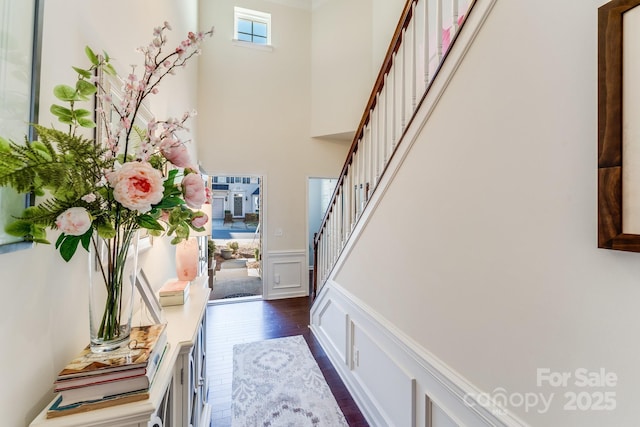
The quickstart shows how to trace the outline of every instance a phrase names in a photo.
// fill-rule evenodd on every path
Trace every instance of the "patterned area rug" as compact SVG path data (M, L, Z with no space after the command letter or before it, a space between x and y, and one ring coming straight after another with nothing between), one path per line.
M233 351L233 376L232 427L324 426L329 427L348 426L343 415L303 337L299 336L288 337L235 345Z

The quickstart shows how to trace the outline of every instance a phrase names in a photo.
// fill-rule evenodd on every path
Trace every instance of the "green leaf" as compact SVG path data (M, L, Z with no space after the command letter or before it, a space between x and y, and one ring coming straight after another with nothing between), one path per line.
M162 236L162 232L158 230L149 230L149 233L151 236L158 237Z
M103 238L112 238L116 236L116 232L115 229L112 224L108 223L100 223L102 224L98 224L97 229L99 236Z
M171 209L181 205L185 203L183 199L179 197L175 196L168 196L170 197L165 196L161 201L161 202L156 205L154 205L154 208L161 209Z
M106 73L113 76L117 75L117 72L114 67L110 64L108 64L103 68Z
M89 247L91 242L91 237L93 233L93 232L92 228L90 228L81 236L80 237L81 243L85 250L89 251Z
M59 117L58 120L62 123L72 125L74 122L72 118L70 117Z
M151 230L159 230L164 231L164 227L156 220L152 216L147 214L143 214L138 217L136 221L139 226L146 229Z
M96 123L93 120L85 118L78 118L77 121L79 126L86 128L94 128L96 127Z
M64 240L65 239L65 235L64 234L60 234L55 244L55 248L58 249Z
M95 85L85 80L78 80L76 84L76 88L81 96L88 96L92 95L97 92L97 89Z
M61 105L52 104L50 108L50 112L56 116L60 118L66 118L70 119L74 116L71 110L65 107L59 106Z
M78 118L85 117L92 115L92 112L88 110L84 109L76 109L74 112L76 117Z
M59 99L63 101L67 101L68 102L77 100L76 91L75 89L67 85L58 85L54 87L54 96Z
M23 237L29 235L31 231L31 223L27 221L19 219L5 226L5 232L10 235L16 237Z
M10 147L10 142L7 140L1 137L0 138L0 152L9 153L11 152Z
M90 71L82 69L78 67L73 66L72 68L80 75L85 78L88 79L89 79L92 77L92 73Z
M97 56L89 46L86 46L85 49L85 53L88 58L93 65L98 65L99 63L98 57Z
M61 244L59 248L60 253L63 259L68 262L72 258L75 253L80 242L80 236L74 236L66 235Z
M50 243L46 238L46 230L42 227L38 226L34 224L32 227L31 235L33 239L33 241L37 243L50 244Z
M34 151L37 151L40 157L47 161L52 161L53 159L45 145L38 141L35 141L31 142L31 147L32 147Z

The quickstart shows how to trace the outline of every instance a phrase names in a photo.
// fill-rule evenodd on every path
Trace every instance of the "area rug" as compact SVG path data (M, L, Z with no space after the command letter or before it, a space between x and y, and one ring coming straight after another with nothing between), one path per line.
M299 336L280 338L235 345L233 349L232 414L232 427L324 426L329 427L348 426L343 415L303 337Z

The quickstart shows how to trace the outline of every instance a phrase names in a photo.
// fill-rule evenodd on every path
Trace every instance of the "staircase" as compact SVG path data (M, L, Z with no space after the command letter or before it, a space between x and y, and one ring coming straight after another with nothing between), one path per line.
M473 14L477 0L408 0L405 6L373 88L340 175L334 193L320 227L314 238L314 270L312 297L317 296L334 268L340 256L368 211L367 207L381 190L383 181L393 174L390 167L400 148L407 145L407 131L412 126L420 109L428 109L436 103L427 96L433 94L436 98L452 74L450 69L447 75L440 76L446 63L453 63L453 68L461 53L470 43L472 37L468 37L456 58L451 61L446 60L468 20ZM485 15L473 24L479 26Z
M419 301L410 301L414 317L398 316L404 323L400 325L392 323L375 309L383 305L395 313L401 312L411 294L394 293L394 289L409 290L420 285L419 273L402 275L407 282L400 287L394 274L385 272L379 265L370 266L379 276L375 284L361 279L360 270L369 268L368 262L379 264L379 260L365 257L373 252L366 245L372 242L379 244L385 239L366 230L368 224L378 233L385 233L387 228L408 226L401 219L385 228L384 221L394 211L388 207L401 202L391 185L394 180L408 185L410 174L402 174L403 162L414 173L422 173L416 166L422 161L407 161L414 143L418 153L424 145L423 129L442 99L450 104L465 101L443 96L497 0L409 0L406 4L360 122L321 226L314 238L314 273L310 327L369 423L378 426L407 426L426 425L435 427L459 425L504 426L522 426L526 424L494 402L483 398L486 394L416 342L406 331L420 331ZM383 297L373 298L378 306L373 308L358 295L373 294L379 290ZM428 208L430 203L414 203ZM433 145L447 142L434 140ZM430 181L437 188L439 183Z

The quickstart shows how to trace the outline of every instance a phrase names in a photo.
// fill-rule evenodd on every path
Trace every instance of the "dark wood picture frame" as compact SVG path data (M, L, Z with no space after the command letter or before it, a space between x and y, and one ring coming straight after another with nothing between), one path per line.
M623 232L623 88L623 19L626 12L640 5L640 0L613 0L599 7L598 12L598 247L602 248L626 251L640 252L640 235Z

